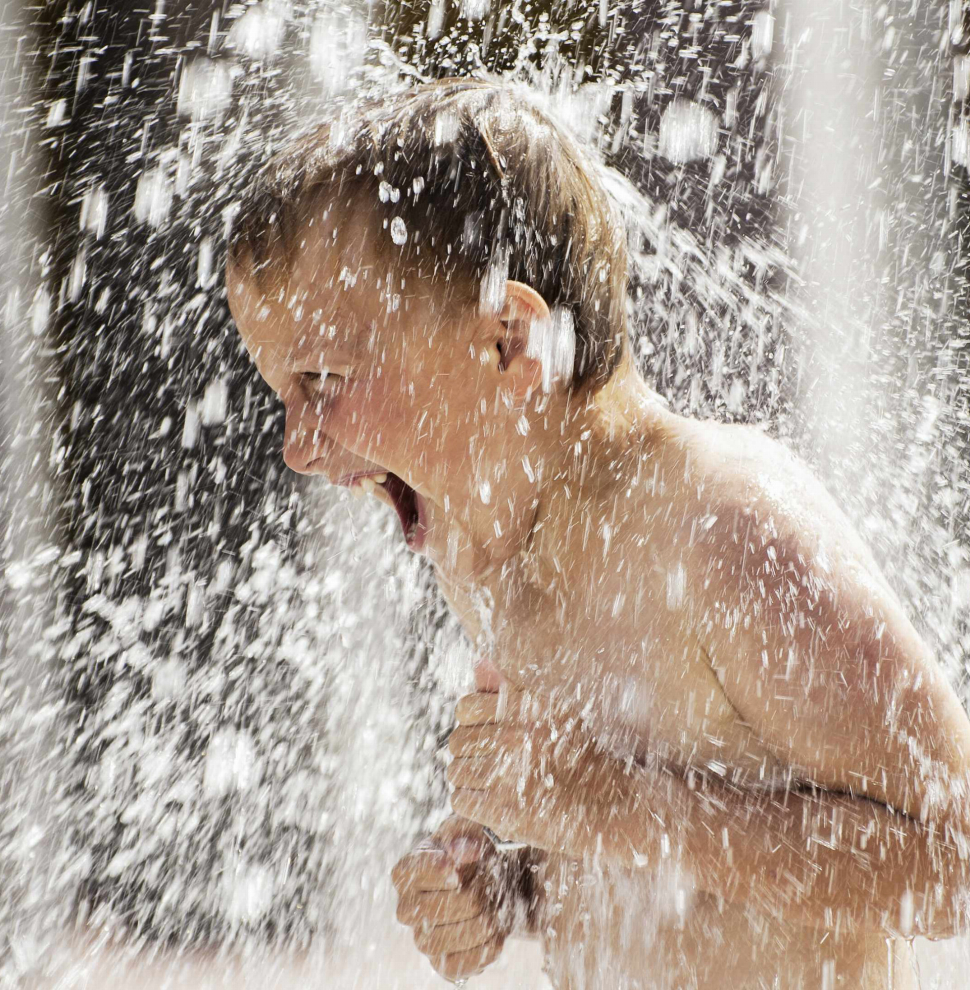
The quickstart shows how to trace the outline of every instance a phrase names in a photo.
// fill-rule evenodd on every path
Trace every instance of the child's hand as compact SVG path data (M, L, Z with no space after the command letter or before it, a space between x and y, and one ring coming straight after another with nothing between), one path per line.
M629 844L645 837L639 819L651 817L638 811L644 794L642 774L599 748L578 718L553 712L536 696L504 689L498 694L472 694L460 699L456 711L457 725L448 742L454 759L448 769L448 778L455 788L450 801L455 812L493 830L500 837L578 859L601 851L608 856L629 854Z
M392 879L398 894L397 919L414 930L415 944L441 976L452 981L477 975L499 956L512 925L512 892L502 888L503 860L478 824L453 816L444 822L436 832L399 861L392 871Z

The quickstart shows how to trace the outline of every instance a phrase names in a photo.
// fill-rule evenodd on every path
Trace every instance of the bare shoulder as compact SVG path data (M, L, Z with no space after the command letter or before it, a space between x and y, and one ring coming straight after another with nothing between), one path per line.
M929 779L919 760L935 762L941 773L965 780L970 766L970 723L956 694L849 519L808 466L775 440L752 428L699 424L686 428L699 498L697 512L706 511L709 528L700 527L692 548L690 575L694 626L731 703L761 741L803 778L848 794L863 781L863 794L917 817L926 795L919 781ZM923 747L920 758L906 746L917 737Z
M767 557L809 560L823 569L838 570L847 563L868 573L871 580L883 581L873 557L841 508L808 466L786 446L758 427L675 416L659 440L650 442L639 460L633 460L597 502L599 529L608 532L613 553L590 557L589 526L574 526L563 542L582 537L583 547L574 556L591 575L598 561L608 570L615 570L614 558L627 557L641 572L648 565L667 570L680 567L708 576L714 571L736 583L739 566L754 574ZM595 580L598 585L609 575L597 574Z
M725 547L736 547L756 565L758 556L786 558L814 564L821 572L835 574L848 570L888 588L870 550L840 505L812 469L783 443L756 426L722 424L708 421L691 421L684 427L685 443L693 469L699 511L703 511L713 540Z
M710 492L711 497L738 508L774 514L779 519L810 511L830 511L836 505L809 467L782 442L773 438L762 428L749 425L724 424L713 421L690 420L682 426L685 447L697 485Z

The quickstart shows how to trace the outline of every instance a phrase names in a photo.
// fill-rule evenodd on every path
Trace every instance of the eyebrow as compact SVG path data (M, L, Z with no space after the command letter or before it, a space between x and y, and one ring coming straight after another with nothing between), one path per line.
M308 331L300 334L298 338L291 345L291 356L288 362L292 370L298 370L307 364L307 352L321 340L319 333L312 333ZM337 325L346 320L346 313L338 308L329 318L331 322L322 324L320 326ZM345 353L350 352L347 356L356 356L359 349L354 341L344 345L339 349Z

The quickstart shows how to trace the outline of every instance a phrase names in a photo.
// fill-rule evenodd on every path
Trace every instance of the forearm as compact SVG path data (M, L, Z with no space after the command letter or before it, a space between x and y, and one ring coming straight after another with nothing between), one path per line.
M669 776L664 815L650 813L662 804L648 786L633 830L680 859L700 889L801 925L865 932L946 937L961 933L966 923L965 897L970 890L966 841L951 827L929 827L872 801L823 791L762 793L735 789L715 779L692 791L682 777ZM627 828L625 850L628 865L643 863L645 850Z

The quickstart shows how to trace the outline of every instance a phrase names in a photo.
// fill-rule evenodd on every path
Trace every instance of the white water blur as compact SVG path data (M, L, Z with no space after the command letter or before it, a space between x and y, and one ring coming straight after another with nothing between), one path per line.
M573 315L567 308L559 306L552 309L548 318L538 319L531 323L526 353L542 363L542 387L545 392L550 392L554 382L561 382L569 379L573 371L576 348L576 338Z
M884 47L891 46L896 32L887 4L852 8L838 0L782 0L777 15L784 25L779 60L786 74L783 104L789 150L780 163L787 172L787 209L799 286L791 303L805 341L800 413L809 433L820 476L872 544L893 547L901 560L907 534L898 521L908 516L914 531L913 503L906 504L908 487L920 485L922 449L940 440L933 428L940 403L925 395L923 425L912 434L911 395L900 380L878 372L894 346L889 330L899 299L892 291L879 291L895 259L929 259L937 230L914 231L881 222L877 237L872 234L873 218L882 216L879 187L901 167L880 157L880 98L885 72L874 40L883 29ZM970 963L970 936L935 942L916 938L919 987L949 988L959 986ZM969 599L956 586L949 624L936 626L929 616L915 614L915 583L904 567L892 571L891 581L901 590L901 599L924 636L939 647L951 636L956 613ZM963 57L954 58L954 96L965 95ZM961 680L961 669L951 661L948 671L955 684ZM965 572L959 566L951 577L958 586ZM903 195L914 191L914 184L902 183ZM898 30L907 31L907 19L901 18ZM900 443L910 456L900 458Z
M408 689L400 666L383 661L404 651L403 619L422 596L412 568L394 550L393 521L336 493L317 493L319 527L308 541L331 565L321 587L307 590L307 604L339 611L341 601L354 603L322 661L295 628L283 646L293 661L332 679L331 703L320 726L332 791L333 885L342 908L308 968L344 986L415 984L427 973L405 934L395 929L388 876L402 833L415 824L401 819L415 767L434 763L426 749L415 759L398 702ZM827 482L845 500L863 491L865 508L893 494L865 482L865 476L891 477L890 452L881 453L871 411L880 401L867 371L869 330L889 314L860 306L861 288L879 275L860 230L841 220L846 207L867 202L868 186L847 157L848 138L867 126L864 113L832 112L841 95L826 82L831 62L848 54L832 43L849 15L837 0L805 4L792 0L775 15L762 14L752 37L752 58L766 58L773 46L789 46L781 61L799 79L787 89L792 114L811 108L816 117L794 145L792 169L800 178L792 209L806 229L797 262L808 289L791 305L814 318L804 321L812 386L802 393L807 421ZM52 885L28 883L18 904L26 916L44 911L48 922L65 907L72 866L56 860L56 802L49 800L60 785L49 685L32 652L49 626L47 583L56 551L37 507L50 447L36 384L43 371L29 339L42 337L52 305L44 287L23 276L31 268L20 259L31 239L24 196L19 211L8 206L2 241L9 268L1 369L6 433L19 439L18 462L26 467L16 486L1 490L15 536L4 564L10 595L2 621L15 633L9 638L6 701L24 727L22 738L9 740L7 805L31 824L15 852L36 864L51 862ZM609 175L614 196L630 221L659 249L633 260L651 278L675 277L685 266L707 264L704 246L692 232L671 228L661 207ZM344 89L369 53L360 12L323 12L312 25L305 60L322 98ZM231 107L234 66L199 55L182 73L176 95L178 112L195 126L214 126ZM252 788L257 769L255 742L238 729L213 734L201 773L201 788L214 796ZM717 131L710 112L686 100L670 104L656 136L656 152L679 164L711 156ZM287 3L265 0L236 19L227 44L249 59L270 59L281 45L290 15ZM232 922L240 926L271 910L274 878L241 858L216 895ZM179 183L181 161L174 155L140 177L133 209L135 221L163 229L186 186ZM597 115L615 94L609 85L574 88L566 77L548 75L548 99L592 139ZM181 412L182 445L193 448L204 429L224 422L227 408L226 384L218 379L195 383L195 395ZM548 369L545 386L571 368L576 340L564 313L530 336L530 347ZM244 604L270 610L274 591L286 581L285 562L268 544L257 551L253 574L239 596ZM435 645L432 668L445 698L461 693L470 658L445 636ZM189 958L152 969L139 962L146 986L176 978L182 965L200 985L241 964ZM931 949L923 944L924 980L957 980L967 941L953 940ZM538 959L526 949L522 964L508 956L477 986L539 986ZM719 305L726 282L740 295L739 309L752 313L768 302L723 271L696 284L698 302ZM920 447L936 443L939 412L929 395L904 471L921 471ZM82 228L99 239L110 217L111 196L94 186L82 206ZM265 986L292 979L261 951L258 960L235 974L241 984ZM152 689L160 700L181 690L186 673L170 658L154 665ZM86 956L98 986L133 985L115 957ZM102 610L121 637L134 621L150 630L152 615L128 615L92 598L87 607ZM866 93L857 104L865 108L878 82L860 47L850 50ZM218 281L210 247L199 245L199 286L208 290ZM42 940L24 926L23 969L35 964ZM953 161L967 161L966 124L950 135ZM498 275L483 285L482 305L498 308L502 303ZM80 253L67 292L82 293L87 273ZM70 107L58 100L45 118L48 129L63 124ZM956 571L954 597L970 598L969 570ZM297 784L281 795L284 818L301 800ZM678 607L683 578L671 576L667 605ZM954 59L954 88L966 87L966 59ZM439 32L444 5L431 7L429 35ZM105 778L126 771L123 762L105 761ZM485 15L487 4L465 3L470 19ZM346 531L340 534L322 524L337 515ZM227 169L235 154L231 135L223 149ZM737 251L758 263L754 246L742 244ZM15 145L3 147L5 176ZM889 518L874 523L883 533L892 527ZM399 244L408 237L400 227L391 233ZM732 390L727 408L744 403ZM440 138L447 141L449 121L442 120ZM179 497L187 497L189 481L182 479ZM363 664L380 677L360 677Z
M3 976L33 971L46 952L45 934L67 925L71 884L82 865L64 846L69 815L61 796L70 772L64 754L64 727L58 719L60 690L47 662L45 645L55 632L51 604L56 586L54 572L60 556L46 513L53 496L48 471L53 448L44 427L46 357L37 344L47 329L51 303L37 277L29 277L31 253L40 237L32 204L40 185L34 149L17 140L8 117L0 117L0 175L5 176L0 215L0 289L4 293L0 320L0 546L0 643L4 647L0 677L0 951L8 961ZM4 11L0 15L0 65L12 63L14 38ZM16 73L0 73L0 106L15 106L19 83ZM94 192L85 220L96 231L102 226L103 193Z

